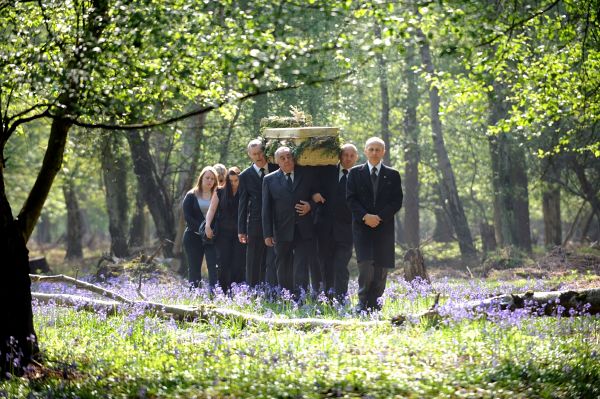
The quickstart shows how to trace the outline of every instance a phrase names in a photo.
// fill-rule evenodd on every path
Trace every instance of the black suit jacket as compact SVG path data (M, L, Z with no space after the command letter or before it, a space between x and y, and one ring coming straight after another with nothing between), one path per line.
M403 197L400 174L395 169L382 165L378 179L378 188L376 198L374 195L368 166L366 162L353 168L349 171L346 195L348 203L352 213L352 228L357 259L358 263L365 260L374 260L376 266L388 268L395 268L395 258L394 215L401 209ZM364 223L362 219L366 213L378 215L383 221L375 228L371 228Z
M294 235L296 225L301 235L300 239L309 239L313 237L313 220L312 213L316 206L311 197L318 190L310 170L300 166L295 166L293 186L292 191L288 186L285 174L280 169L265 176L263 181L262 198L262 222L264 238L273 237L275 241L290 242L299 238ZM299 216L295 209L295 205L301 200L309 202L311 206L311 212L303 216Z
M346 185L339 183L340 166L334 166L316 167L317 171L320 189L320 192L326 200L324 204L319 204L316 213L315 223L320 236L324 236L337 242L343 242L352 243L352 215L346 200Z
M239 195L238 216L238 234L246 234L254 236L262 236L262 221L261 217L262 207L262 182L258 174L252 165L242 172L239 177L239 186L238 191ZM276 165L272 164L268 164L267 169L267 173L277 169Z

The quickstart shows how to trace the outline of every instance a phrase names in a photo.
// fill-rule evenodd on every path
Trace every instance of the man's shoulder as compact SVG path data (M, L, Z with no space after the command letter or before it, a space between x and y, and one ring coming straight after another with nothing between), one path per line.
M349 171L349 173L357 173L365 167L366 163L361 163L363 164L358 164L352 167Z
M254 171L253 165L251 165L245 169L240 173L240 177L244 176L245 177L250 173Z
M398 174L399 176L399 171L394 168L390 166L388 166L384 164L382 164L383 171L384 170L385 170L393 174Z
M270 180L274 179L277 174L279 173L280 169L278 169L276 170L271 172L264 176L265 181L266 180Z

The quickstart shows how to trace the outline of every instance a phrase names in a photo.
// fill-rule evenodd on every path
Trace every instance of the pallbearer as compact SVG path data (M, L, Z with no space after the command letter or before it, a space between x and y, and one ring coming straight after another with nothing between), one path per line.
M341 147L339 163L335 166L320 167L320 192L324 200L316 212L316 223L318 238L318 252L323 272L325 292L331 297L335 296L340 302L344 301L347 295L349 278L348 263L351 257L353 244L352 231L352 215L346 201L346 187L348 171L355 165L358 158L357 148L352 144L345 144Z
M273 258L272 249L268 250L264 242L261 217L262 207L262 181L265 175L277 168L269 165L264 155L263 140L255 139L248 142L247 153L253 163L240 174L239 179L238 238L241 243L247 244L246 253L246 282L251 286L255 286L261 283L266 282L272 285L277 284L273 262L268 258Z

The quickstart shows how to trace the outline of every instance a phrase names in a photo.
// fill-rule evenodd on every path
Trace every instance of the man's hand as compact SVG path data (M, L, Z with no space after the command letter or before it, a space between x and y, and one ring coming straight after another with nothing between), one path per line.
M238 238L240 243L245 244L247 243L247 235L245 234L238 234Z
M273 237L268 237L263 241L265 241L265 245L270 246L268 247L273 247L275 243Z
M309 202L301 200L295 206L296 212L301 216L303 216L309 213L311 209Z
M363 218L365 224L372 228L376 227L381 223L382 219L377 215L370 214L366 214Z
M326 200L325 199L320 193L316 193L312 195L312 200L316 203L325 203Z
M205 228L206 235L208 239L212 239L214 236L213 231L210 225L208 223Z

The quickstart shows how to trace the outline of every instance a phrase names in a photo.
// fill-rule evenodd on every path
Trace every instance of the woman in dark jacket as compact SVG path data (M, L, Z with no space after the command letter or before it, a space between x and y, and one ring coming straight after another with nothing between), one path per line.
M239 198L238 191L240 170L236 167L231 167L228 171L224 187L217 189L217 195L213 196L210 208L207 215L207 226L209 225L216 213L216 227L215 242L219 267L219 282L224 292L228 291L232 283L240 283L245 281L245 246L239 242L237 224L238 226L238 212ZM206 232L208 237L213 237L213 231L207 227Z
M217 275L216 254L214 245L210 244L205 244L202 240L199 229L207 214L213 196L216 196L215 192L217 185L217 173L213 167L207 166L201 171L196 184L185 196L182 205L186 228L183 238L183 246L188 262L188 280L193 287L198 287L202 278L201 271L203 257L206 256L209 286L211 290L217 283Z

